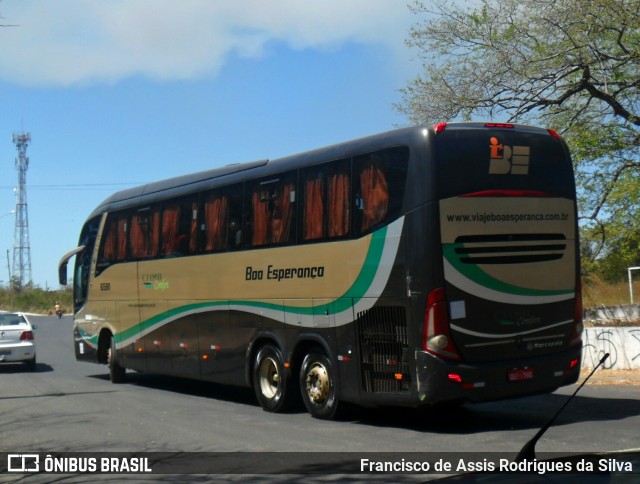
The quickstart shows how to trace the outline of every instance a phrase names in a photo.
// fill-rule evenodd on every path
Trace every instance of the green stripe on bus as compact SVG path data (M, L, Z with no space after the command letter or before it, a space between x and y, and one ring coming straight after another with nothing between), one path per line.
M374 280L380 265L385 244L387 228L385 227L372 234L370 244L362 267L356 279L349 289L340 297L329 303L308 307L285 306L261 301L237 300L210 301L190 304L169 310L152 317L119 333L115 336L117 342L129 339L142 332L165 320L179 317L181 314L206 309L213 309L225 306L241 306L265 309L303 315L324 314L337 314L354 306L367 292Z
M99 335L97 334L90 335L85 331L81 329L83 328L78 327L77 329L83 339L92 347L97 347L98 345L98 339Z
M500 292L509 294L531 296L548 296L569 294L573 293L573 288L566 290L540 290L512 285L491 276L475 264L466 264L461 262L455 250L463 246L460 244L443 244L442 250L444 258L450 263L453 268L465 277L478 284L489 289Z

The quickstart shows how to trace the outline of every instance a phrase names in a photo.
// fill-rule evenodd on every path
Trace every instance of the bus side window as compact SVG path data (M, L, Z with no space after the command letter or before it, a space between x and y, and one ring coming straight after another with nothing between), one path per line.
M162 254L165 256L174 256L177 254L176 250L178 246L178 231L181 206L175 202L165 204L162 216Z
M96 271L96 275L111 265L126 260L127 241L128 213L109 213L103 231L101 244L98 256L98 261Z
M203 196L203 218L201 228L203 236L203 252L215 252L239 248L242 240L241 222L242 216L242 185L235 185L207 192Z
M197 197L193 196L189 196L184 198L170 201L164 204L162 214L162 228L161 233L162 241L162 245L161 255L165 257L172 257L188 255L196 253L197 249L197 222L198 206Z
M361 163L359 167L357 181L359 188L355 205L361 212L359 231L364 233L380 222L385 219L388 210L389 192L385 175L380 162L374 159Z
M126 215L114 216L110 216L110 220L108 221L106 237L103 246L103 259L108 262L117 262L125 260L126 254L126 242L127 222Z
M246 221L247 232L251 233L251 246L255 247L269 245L277 245L295 242L295 203L296 199L295 182L295 173L287 174L250 184L247 190L249 212Z
M205 244L204 248L205 252L209 252L225 250L227 247L228 236L227 232L228 228L229 198L226 194L218 192L210 192L205 195L204 204L204 222L203 227L205 238Z
M349 234L350 216L350 160L340 160L340 161L316 167L303 171L301 178L301 187L303 198L302 218L301 222L302 232L302 241L343 237Z
M386 223L390 223L395 217L399 216L402 206L405 189L409 152L407 147L395 147L356 157L354 161L354 195L355 221L354 230L362 234L372 231Z
M159 252L160 230L160 210L156 207L152 209L146 208L133 215L131 219L130 242L130 251L132 259L145 259L157 257Z

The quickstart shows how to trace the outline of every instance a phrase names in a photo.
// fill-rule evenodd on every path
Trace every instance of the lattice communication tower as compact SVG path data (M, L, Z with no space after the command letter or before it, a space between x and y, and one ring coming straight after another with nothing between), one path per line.
M13 133L13 143L17 146L18 155L14 162L18 171L18 185L16 189L15 227L14 236L12 282L19 287L32 282L28 218L26 186L26 174L29 163L29 159L26 155L26 151L30 138L30 133Z

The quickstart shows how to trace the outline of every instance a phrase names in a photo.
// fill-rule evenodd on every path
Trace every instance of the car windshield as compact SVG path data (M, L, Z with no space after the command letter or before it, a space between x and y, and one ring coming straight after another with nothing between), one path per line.
M0 314L0 326L9 326L16 325L25 324L26 322L24 317L18 314Z

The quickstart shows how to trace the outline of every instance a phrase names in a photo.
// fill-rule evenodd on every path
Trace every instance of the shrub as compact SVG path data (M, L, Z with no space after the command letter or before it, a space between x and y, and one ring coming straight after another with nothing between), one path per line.
M72 312L72 292L71 287L57 290L45 290L41 288L32 286L27 286L22 288L18 291L10 288L0 288L0 309L7 311L17 311L30 312L40 314L53 314L55 301L59 301L65 312Z

